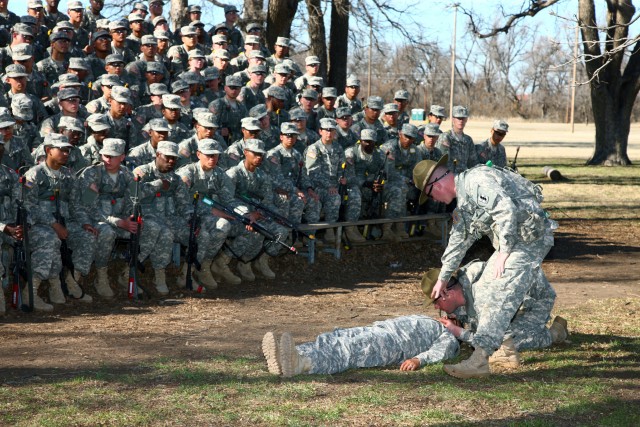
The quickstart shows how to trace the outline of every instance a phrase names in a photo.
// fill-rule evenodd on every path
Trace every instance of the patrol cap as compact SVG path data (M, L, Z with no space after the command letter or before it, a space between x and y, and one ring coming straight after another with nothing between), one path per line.
M105 59L105 63L108 65L109 64L120 63L124 64L125 62L124 56L120 54L116 53L117 54L112 54L108 55Z
M239 13L239 10L235 7L237 6L231 5L225 5L224 8L224 12L225 14L233 12Z
M158 40L169 40L171 39L171 35L168 31L162 30L157 30L153 32L154 37ZM154 20L155 22L155 17Z
M163 107L171 109L181 109L182 107L180 103L180 98L178 95L170 94L164 94L166 95L162 95L162 103Z
M216 49L212 54L212 58L218 58L225 59L229 60L230 58L228 51L225 49Z
M395 92L394 99L397 100L408 100L409 98L409 92L405 90L399 90Z
M165 17L161 16L157 16L153 18L152 23L152 24L154 27L163 22L167 23L167 19Z
M11 64L6 67L5 72L6 70L6 77L10 78L14 78L27 77L28 75L24 66L19 64Z
M257 31L256 30L262 31L263 28L262 25L256 22L252 22L252 23L247 24L246 29L247 32Z
M370 96L366 101L366 107L370 108L371 109L382 110L383 108L383 101L381 97L377 96Z
M316 100L318 99L318 92L313 89L304 89L302 92L302 97L305 98Z
M455 118L465 118L469 117L469 112L467 108L463 106L455 106L453 107L452 116Z
M33 119L33 102L27 94L17 93L12 96L11 101L11 111L14 117L21 120L29 121Z
M24 15L20 17L20 22L31 26L37 25L37 19L34 17L30 15Z
M250 109L249 112L250 117L253 117L259 120L264 117L268 114L267 108L265 104L258 104Z
M277 64L274 68L274 72L277 74L287 74L287 75L291 73L291 69L285 65L283 64Z
M261 64L257 64L259 65L252 65L252 66L248 68L249 73L267 73L267 70L265 66Z
M266 59L264 55L261 51L257 50L253 50L255 51L251 51L247 54L247 58L249 59L256 58L260 58L264 60Z
M272 97L281 100L286 100L287 98L286 91L282 88L278 86L271 86L267 89L267 93L269 97Z
M212 42L212 44L227 44L228 42L228 40L226 36L222 34L217 34L213 36L211 40Z
M149 0L149 5L150 5L157 3L161 3L159 4L164 5L164 1L162 0Z
M156 153L163 154L167 156L178 157L178 145L171 141L164 140L159 142L156 149Z
M312 76L314 77L310 77L307 79L308 85L313 86L318 86L323 87L324 85L324 81L322 77L318 76Z
M189 59L196 58L205 58L205 54L199 49L193 49L189 51L188 56Z
M58 91L57 96L58 100L62 101L64 100L68 100L76 98L81 99L80 94L78 90L74 88L70 87L66 87Z
M0 112L0 128L7 128L7 127L15 125L15 121L7 108L3 108Z
M43 4L41 0L29 0L27 3L27 8L30 9L35 9L44 8Z
M418 130L416 126L409 123L404 123L401 129L402 134L407 137L413 138L415 139L416 138L418 134Z
M246 45L249 44L260 44L260 39L258 36L252 35L247 35L245 38L244 44Z
M294 108L289 112L290 118L293 121L303 120L307 120L308 116L306 112L299 108Z
M233 75L231 75L226 77L225 82L225 86L232 87L238 87L238 88L242 86L242 82L240 77Z
M283 134L294 134L299 135L299 132L296 125L294 123L290 122L283 122L281 125L280 129L280 133Z
M112 36L109 33L109 32L102 30L98 30L92 34L91 41L94 42L98 39L103 37L112 40Z
M141 45L157 45L157 39L152 35L143 35L141 38Z
M186 81L181 78L179 78L171 83L171 93L176 94L189 89L189 85Z
M54 29L53 27L53 32L60 31L64 31L68 30L70 31L74 31L74 28L72 24L68 21L60 21L56 23Z
M257 131L261 130L260 124L258 120L259 119L257 119L253 117L245 117L241 119L241 127L249 131Z
M127 21L125 20L114 20L116 21L111 21L109 24L109 30L112 31L119 29L127 29L128 31L129 26Z
M82 85L77 75L75 74L67 73L59 76L58 81L51 87L58 87L62 86L67 87L81 87Z
M428 123L424 126L424 130L423 134L427 136L437 136L443 133L441 132L440 127L437 123Z
M119 156L125 154L125 150L126 144L123 139L115 138L105 138L103 141L102 148L98 153L102 155L113 156Z
M111 94L111 98L120 103L133 104L131 97L131 92L128 88L121 86L116 86L112 88Z
M290 39L285 37L277 37L277 39L275 43L275 45L287 47L290 47Z
M136 2L135 4L134 2L133 9L136 10L143 10L146 12L148 12L148 6L141 2Z
M377 139L377 131L374 129L362 129L360 135L360 140L369 141L376 141Z
M146 19L141 14L137 13L132 13L128 15L127 20L130 22L128 23L144 21Z
M109 29L110 20L105 18L103 19L99 19L95 21L96 23L96 28L100 30L106 31L110 30Z
M106 114L100 113L95 113L87 116L87 124L92 131L98 132L112 128L108 121Z
M45 138L44 145L45 147L60 148L69 148L73 146L69 142L67 136L57 133L52 133L48 134Z
M159 62L155 61L151 62L146 62L146 71L144 72L152 72L162 74L164 74L165 70L165 68L163 64Z
M353 86L360 87L360 81L356 76L352 75L351 75L347 77L346 86Z
M321 62L317 56L307 56L305 59L305 65L309 65L320 64Z
M396 112L400 112L399 111L397 104L393 103L386 103L388 104L384 104L382 111L385 114Z
M441 166L447 166L449 155L445 153L437 162L432 160L424 160L417 163L413 170L413 181L415 186L421 191L419 199L419 204L424 204L427 200L427 195L424 190L425 187L436 169Z
M444 107L439 105L431 105L430 107L429 114L435 116L446 117L446 112Z
M190 22L190 26L191 25L197 28L199 27L204 28L205 24L202 21L198 20L194 20Z
M58 31L56 32L52 32L50 36L49 37L50 42L52 43L58 40L64 39L69 40L71 40L71 37L65 32Z
M188 13L202 13L201 6L197 5L189 5L187 8Z
M25 43L21 43L11 47L11 54L12 60L17 61L24 61L29 59L33 57L33 49L32 45Z
M198 142L198 148L197 150L204 154L209 155L220 154L224 151L219 142L213 139L203 139Z
M219 72L218 68L214 67L206 67L202 72L205 81L209 81L212 80L219 79Z
M79 9L83 10L84 8L81 1L74 0L72 1L67 2L67 6L68 10L75 10Z
M333 129L337 129L338 126L336 121L334 119L328 118L322 118L320 121L320 129L326 129L324 130Z
M197 35L196 34L196 29L195 27L191 25L189 25L181 27L180 32L181 36Z
M181 74L180 73L179 79L183 80L187 85L197 84L201 84L202 82L202 78L198 73L190 71L188 71Z
M322 97L325 98L337 98L337 89L333 87L326 87L322 89Z
M336 118L341 119L343 118L352 116L352 113L350 108L346 107L341 107L336 109Z
M116 86L123 86L123 84L118 75L114 74L105 74L101 75L100 80L102 86L109 86L111 87Z
M218 128L219 126L217 122L214 114L206 110L206 112L198 113L194 112L193 114L198 124L204 127L211 128Z
M509 128L509 126L507 122L501 119L497 120L493 123L493 130L501 131L502 132L507 133Z
M89 71L90 69L88 64L85 58L73 57L72 56L69 60L69 64L68 68L71 69L78 70L82 70Z
M226 26L225 21L214 26L213 31L214 34L216 34L220 31L224 31L226 35L229 31L229 30Z
M265 145L263 141L259 139L255 139L251 138L253 139L246 139L245 142L245 148L243 149L250 151L254 153L260 153L264 154L266 153L265 149Z
M149 121L149 129L150 129L157 132L170 132L170 130L168 122L163 118L155 118Z
M30 25L23 23L20 22L15 24L12 28L12 32L18 34L25 35L33 37L34 33L33 29Z

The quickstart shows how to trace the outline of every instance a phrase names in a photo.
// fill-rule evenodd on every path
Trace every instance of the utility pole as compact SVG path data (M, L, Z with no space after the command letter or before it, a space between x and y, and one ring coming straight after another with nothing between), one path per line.
M369 54L368 73L368 90L367 97L371 97L371 91L372 69L372 53L373 35L373 31L372 18L373 17L369 16L370 26L370 36L369 51L368 56Z
M456 3L452 5L454 11L453 32L451 54L451 69L450 84L449 117L451 122L452 113L453 109L454 85L455 79L455 70L456 48L456 39L457 11L460 3Z

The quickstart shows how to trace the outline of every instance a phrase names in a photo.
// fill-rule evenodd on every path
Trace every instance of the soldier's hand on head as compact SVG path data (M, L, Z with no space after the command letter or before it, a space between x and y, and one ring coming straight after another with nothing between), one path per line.
M441 296L442 295L446 295L447 294L446 289L447 282L443 280L439 279L438 280L435 285L430 296L431 298L435 299Z
M401 372L402 371L411 371L416 370L420 368L420 363L419 359L415 358L411 358L413 359L408 359L403 362L400 367Z

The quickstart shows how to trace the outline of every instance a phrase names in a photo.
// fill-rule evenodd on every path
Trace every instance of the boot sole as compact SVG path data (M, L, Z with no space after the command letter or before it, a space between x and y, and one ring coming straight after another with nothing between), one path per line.
M278 360L279 350L278 346L278 342L273 332L267 332L264 336L262 342L262 350L265 358L267 362L268 371L272 374L277 375L282 375L282 369L280 364Z
M451 365L445 365L443 368L445 372L449 375L460 379L479 378L490 376L491 374L490 372L486 372L475 374L469 374L461 372L457 372L454 368L453 370Z
M280 355L279 359L283 377L291 377L295 375L294 357L296 354L296 352L294 340L290 333L286 332L282 334L280 341L280 347L279 349Z

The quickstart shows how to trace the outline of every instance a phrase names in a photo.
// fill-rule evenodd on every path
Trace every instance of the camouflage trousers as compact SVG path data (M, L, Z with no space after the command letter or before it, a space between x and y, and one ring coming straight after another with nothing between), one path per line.
M226 219L210 215L212 216L205 216L201 217L200 228L206 232L209 236L209 240L204 247L199 246L198 251L199 255L202 251L203 259L212 260L217 254L224 244L227 237L230 233L232 228L231 223Z
M94 226L99 232L96 242L95 259L94 261L96 268L108 267L109 256L115 243L116 238L128 239L130 236L130 232L120 228L112 226L110 223L100 222ZM139 243L141 250L139 257L141 261L145 259L153 249L157 248L157 243L162 230L157 223L147 223L145 222L140 234Z
M43 280L55 277L59 274L62 268L62 264L60 250L61 242L56 233L51 226L47 225L38 224L32 226L29 232L32 252L31 258L33 273ZM72 252L72 260L74 264L75 271L83 275L88 275L95 251L96 243L96 236L82 229L80 224L70 221L67 225L68 234L67 243Z
M307 216L308 222L318 222L320 219L320 210L324 211L324 217L326 222L337 222L338 220L340 206L341 202L339 194L330 194L328 189L317 189L316 193L319 197L319 204L320 208L315 212L309 212Z
M409 191L409 187L403 183L388 183L384 185L383 196L383 200L386 205L385 214L385 218L396 218L407 215L406 206L407 195Z
M477 329L471 343L475 348L480 347L490 355L501 345L505 337L509 336L508 332L512 320L525 300L526 296L533 289L546 296L547 302L534 310L511 328L510 334L514 335L514 329L522 328L521 335L529 333L528 329L534 324L545 324L550 314L542 312L548 307L548 300L556 297L541 268L542 261L553 245L553 238L550 231L542 238L531 243L517 242L505 263L504 274L499 279L494 279L494 264L499 252L496 252L490 257L480 279L473 285L475 290L474 294L476 310L478 317Z
M225 252L228 256L235 257L242 260L243 262L247 262L255 258L261 251L264 238L262 235L256 232L247 230L245 225L238 221L229 222L228 220L222 219L222 221L226 221L230 227L230 231L227 238Z
M305 343L297 346L298 353L312 360L310 374L332 374L355 368L378 367L393 365L398 366L405 360L416 357L420 360L421 366L428 363L435 363L455 356L459 349L457 341L440 323L430 317L419 315L410 315L377 322L370 326L341 329L319 335L314 342Z
M274 202L280 214L284 216L294 224L301 224L303 216L307 222L314 222L308 218L311 218L315 221L319 220L320 213L320 203L307 195L305 195L305 201L295 193L291 193L288 197L277 193Z

